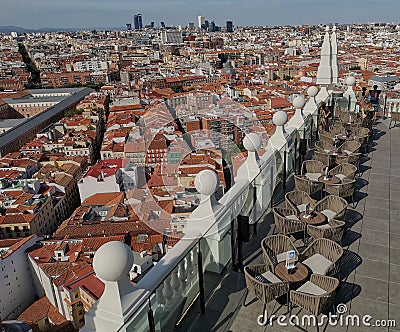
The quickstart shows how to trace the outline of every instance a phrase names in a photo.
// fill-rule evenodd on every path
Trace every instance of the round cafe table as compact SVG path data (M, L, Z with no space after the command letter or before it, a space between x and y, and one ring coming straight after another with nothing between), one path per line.
M313 225L318 225L322 224L326 222L326 216L322 213L317 211L313 211L312 214L312 216L308 218L305 217L305 211L302 211L299 216L300 220L308 224Z
M339 178L335 176L330 176L327 180L324 175L323 175L318 178L319 183L320 182L322 182L326 184L340 184L341 182L340 178Z
M297 262L295 265L295 269L293 273L291 274L290 275L286 267L286 261L281 261L283 262L278 263L275 268L275 274L282 280L287 281L291 284L296 284L304 282L308 277L309 273L309 271L307 267L303 264L301 262Z
M338 139L339 139L343 141L351 141L356 139L357 138L353 135L348 136L346 135L338 135Z
M333 157L337 157L337 156L341 157L345 157L349 155L346 152L342 151L330 151L328 154Z

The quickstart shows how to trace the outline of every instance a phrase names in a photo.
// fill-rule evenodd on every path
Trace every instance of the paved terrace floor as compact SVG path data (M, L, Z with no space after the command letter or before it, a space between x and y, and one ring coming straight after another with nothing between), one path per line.
M347 314L370 315L374 318L370 321L395 319L397 327L383 328L362 326L358 327L347 326L341 327L323 326L319 331L400 331L400 132L400 128L388 128L389 120L380 120L374 129L368 155L361 160L362 177L357 180L356 208L350 206L346 216L346 222L349 229L342 243L345 250L341 268L341 285L337 295L337 304L345 303L347 307ZM216 279L217 289L212 293L207 295L206 315L188 318L180 330L195 332L218 331L244 332L271 331L299 331L294 327L281 327L276 322L271 326L263 327L258 325L257 318L262 312L263 306L259 300L246 307L242 306L245 294L244 274L231 272L220 282ZM271 233L272 217L270 213L259 226L258 233L244 249L245 264L256 264L262 261L260 245L262 238ZM269 313L273 310L278 310L277 314L287 312L285 307L279 308L275 301L268 306ZM308 327L308 331L316 331L315 327ZM292 314L298 314L299 308L293 310ZM289 186L289 191L294 187Z

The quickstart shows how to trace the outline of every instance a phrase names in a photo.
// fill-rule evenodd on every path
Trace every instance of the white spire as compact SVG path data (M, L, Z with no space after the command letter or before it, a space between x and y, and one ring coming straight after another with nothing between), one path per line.
M329 28L327 25L325 35L321 50L321 60L318 68L317 77L317 84L327 86L331 84L332 82L332 69L331 64L332 66L331 58L332 52L329 33Z
M332 76L332 84L338 84L338 47L337 43L336 26L333 26L331 37L331 56Z

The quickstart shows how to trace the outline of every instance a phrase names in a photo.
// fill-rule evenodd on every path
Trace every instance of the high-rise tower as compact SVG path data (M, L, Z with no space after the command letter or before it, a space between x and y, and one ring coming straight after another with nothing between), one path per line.
M142 14L138 14L134 15L134 28L135 30L139 30L143 29L142 16Z

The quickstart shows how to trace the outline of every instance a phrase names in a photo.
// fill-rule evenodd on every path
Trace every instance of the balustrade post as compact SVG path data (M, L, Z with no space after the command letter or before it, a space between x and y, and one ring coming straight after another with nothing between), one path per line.
M172 271L171 282L171 287L173 291L173 298L175 299L180 298L182 294L181 283L178 276L178 267L177 267Z
M164 281L163 293L166 300L166 306L167 308L171 308L173 301L172 297L173 299L174 292L171 286L171 275L169 275Z
M182 286L183 291L186 290L187 282L187 273L185 265L185 259L184 259L180 262L179 267L179 279L181 283L181 288ZM189 251L189 253L188 256L190 253Z
M194 265L192 259L192 254L194 250L193 248L193 250L189 252L186 258L187 262L186 273L187 271L187 278L189 286L191 286L192 282L193 279L195 275L194 272Z

